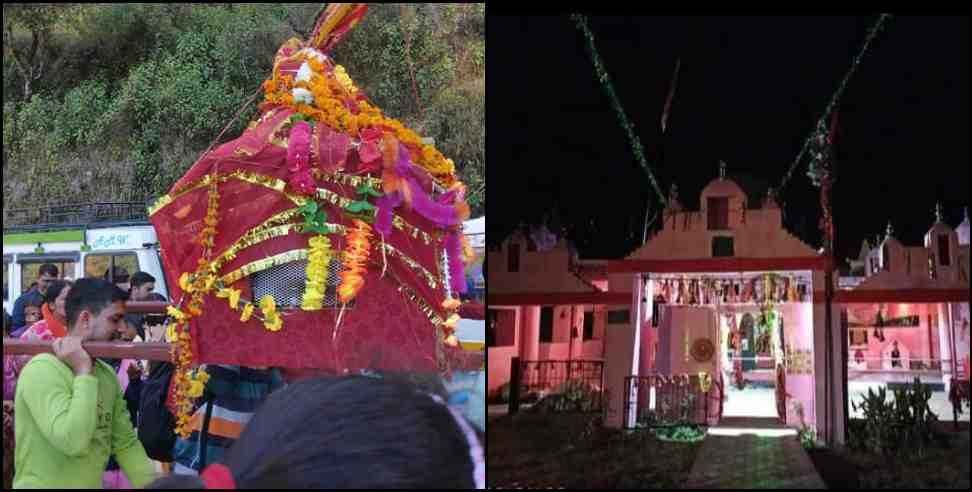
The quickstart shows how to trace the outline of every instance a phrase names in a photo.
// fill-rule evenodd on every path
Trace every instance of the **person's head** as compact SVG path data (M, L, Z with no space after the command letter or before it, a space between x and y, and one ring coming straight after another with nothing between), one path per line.
M27 300L24 306L24 313L26 324L31 325L42 319L42 306L45 301L41 298L34 297Z
M126 341L130 341L134 340L136 336L140 336L144 340L145 338L141 326L141 317L137 315L129 314L124 315L124 323L121 325L120 330L117 334L117 338Z
M66 300L66 310L69 334L79 336L84 340L99 341L106 341L111 339L113 334L123 331L125 308L124 304L128 294L105 280L85 278L79 280L71 287Z
M58 269L55 265L48 263L40 265L37 283L37 289L41 294L45 294L52 282L57 279L59 274Z
M120 266L116 266L111 270L106 269L104 276L105 281L111 280L112 283L127 293L130 287L130 277L126 268ZM109 275L109 271L113 272L111 276Z
M396 488L401 489L484 488L485 467L480 438L465 419L442 403L441 399L417 389L414 385L362 376L316 378L296 382L271 394L248 423L237 441L224 456L222 465L228 468L236 488ZM204 488L204 479L196 476L171 475L154 481L148 488ZM203 471L203 478L221 467L214 466Z
M44 297L44 301L51 313L55 315L59 320L66 323L67 317L65 303L68 294L72 284L63 280L56 280L50 284Z
M146 272L138 271L131 276L130 284L131 290L130 299L136 301L142 301L147 300L150 294L154 291L156 279L151 275Z

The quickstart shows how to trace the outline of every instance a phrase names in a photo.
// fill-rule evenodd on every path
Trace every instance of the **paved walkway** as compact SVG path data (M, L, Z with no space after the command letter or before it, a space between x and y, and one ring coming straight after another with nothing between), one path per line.
M710 434L706 436L684 488L695 489L711 488L728 489L826 489L825 485L809 457L793 434L777 437L757 435L759 428L773 427L764 423L733 422L731 428L721 424L713 430L732 433L733 428L740 429L741 435L734 436Z

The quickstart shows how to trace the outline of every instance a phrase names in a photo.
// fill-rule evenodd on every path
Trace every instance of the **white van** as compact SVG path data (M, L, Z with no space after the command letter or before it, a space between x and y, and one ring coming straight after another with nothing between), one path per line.
M49 226L38 232L36 226L5 227L3 233L3 305L8 314L12 314L14 302L36 281L40 264L51 263L57 266L61 278L77 279L86 277L103 278L110 272L109 279L114 280L114 273L119 267L124 269L129 276L138 271L146 272L156 279L155 292L168 296L155 230L148 222L102 227L66 227Z

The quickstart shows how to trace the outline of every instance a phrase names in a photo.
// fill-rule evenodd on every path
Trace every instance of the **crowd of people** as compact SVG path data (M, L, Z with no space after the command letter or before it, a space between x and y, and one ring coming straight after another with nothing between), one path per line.
M155 279L147 273L107 272L103 279L60 280L56 266L44 264L35 286L16 300L12 316L4 312L4 336L53 341L53 354L4 356L4 488L235 488L239 487L350 488L485 488L482 433L448 402L448 393L441 387L419 385L404 379L371 373L339 376L318 371L295 371L278 368L211 365L205 368L210 377L190 421L191 434L185 439L175 436L173 419L157 401L167 390L172 364L92 358L81 345L87 341L152 341L150 316L125 314L125 301L166 300L154 292Z

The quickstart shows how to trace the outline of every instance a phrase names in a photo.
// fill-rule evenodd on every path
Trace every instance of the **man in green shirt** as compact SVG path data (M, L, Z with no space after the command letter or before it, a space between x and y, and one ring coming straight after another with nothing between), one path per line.
M94 361L81 345L85 341L106 341L124 325L126 293L106 281L97 279L81 279L75 283L65 301L69 335L54 342L54 354L40 354L31 359L21 373L15 395L15 469L14 488L101 488L103 475L109 456L113 455L133 486L142 488L155 478L154 469L133 429L115 371L103 361Z

